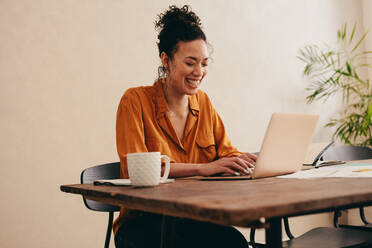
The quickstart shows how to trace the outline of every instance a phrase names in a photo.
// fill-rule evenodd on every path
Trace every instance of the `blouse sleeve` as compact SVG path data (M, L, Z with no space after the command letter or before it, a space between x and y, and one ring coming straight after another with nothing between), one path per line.
M121 168L121 174L122 178L128 178L128 173L126 159L126 154L130 153L141 152L148 152L147 148L145 144L144 129L143 121L142 116L142 108L140 98L136 92L130 89L129 88L123 96L118 107L117 113L116 126L116 137L117 151L120 158Z
M213 124L214 136L216 144L217 154L217 158L228 157L239 156L243 154L244 153L239 152L231 143L226 133L226 131L222 120L214 108L212 106L213 120Z

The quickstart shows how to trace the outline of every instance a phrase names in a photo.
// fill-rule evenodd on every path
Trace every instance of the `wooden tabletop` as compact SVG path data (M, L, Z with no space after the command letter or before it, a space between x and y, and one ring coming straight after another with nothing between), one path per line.
M356 207L362 205L372 205L372 178L333 178L311 179L295 179L267 178L266 179L248 180L213 181L204 181L196 179L177 179L174 183L164 184L149 188L140 188L117 186L95 186L90 184L62 185L61 191L83 195L90 199L134 209L168 215L188 218L220 224L247 227L257 224L259 219L276 217L300 215L310 213L329 211L337 207Z

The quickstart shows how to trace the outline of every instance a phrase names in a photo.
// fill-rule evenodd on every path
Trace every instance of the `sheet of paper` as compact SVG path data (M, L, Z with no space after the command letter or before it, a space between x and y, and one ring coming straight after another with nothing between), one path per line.
M96 185L103 185L120 186L131 186L131 182L130 179L102 179L100 180L95 180L93 184ZM170 183L175 181L175 179L168 179L164 182L161 183Z
M120 186L130 186L131 184L130 179L102 179L100 180L96 180L94 181L94 185L110 185L115 186L113 185Z
M352 163L350 164L346 164L326 167L316 168L308 170L304 170L288 175L278 176L278 178L291 178L304 179L317 178L340 177L352 178L359 177L372 177L372 164Z

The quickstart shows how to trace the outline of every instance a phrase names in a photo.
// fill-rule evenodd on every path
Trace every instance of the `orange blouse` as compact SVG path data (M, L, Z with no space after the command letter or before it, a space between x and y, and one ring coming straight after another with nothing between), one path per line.
M145 86L128 89L124 94L121 100L117 111L116 136L117 148L121 164L121 174L122 178L128 178L128 174L126 162L126 155L127 153L160 151L162 155L167 155L172 162L181 163L207 163L218 159L222 157L227 157L238 156L242 154L232 145L225 132L225 129L222 121L212 105L207 95L200 89L196 95L189 96L189 113L186 124L183 137L183 142L180 141L167 114L168 107L162 87L165 80L161 79L155 82L153 86ZM129 211L122 207L120 213L114 224L114 232L116 233Z

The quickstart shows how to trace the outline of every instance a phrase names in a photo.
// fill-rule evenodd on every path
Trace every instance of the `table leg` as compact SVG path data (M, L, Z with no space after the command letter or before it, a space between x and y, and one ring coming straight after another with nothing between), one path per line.
M268 219L269 226L270 227L265 230L266 245L271 248L282 248L282 228L281 219L280 217L278 218L274 218Z
M173 232L173 218L169 216L164 215L162 216L162 220L161 237L160 248L169 248L173 247L172 230Z

